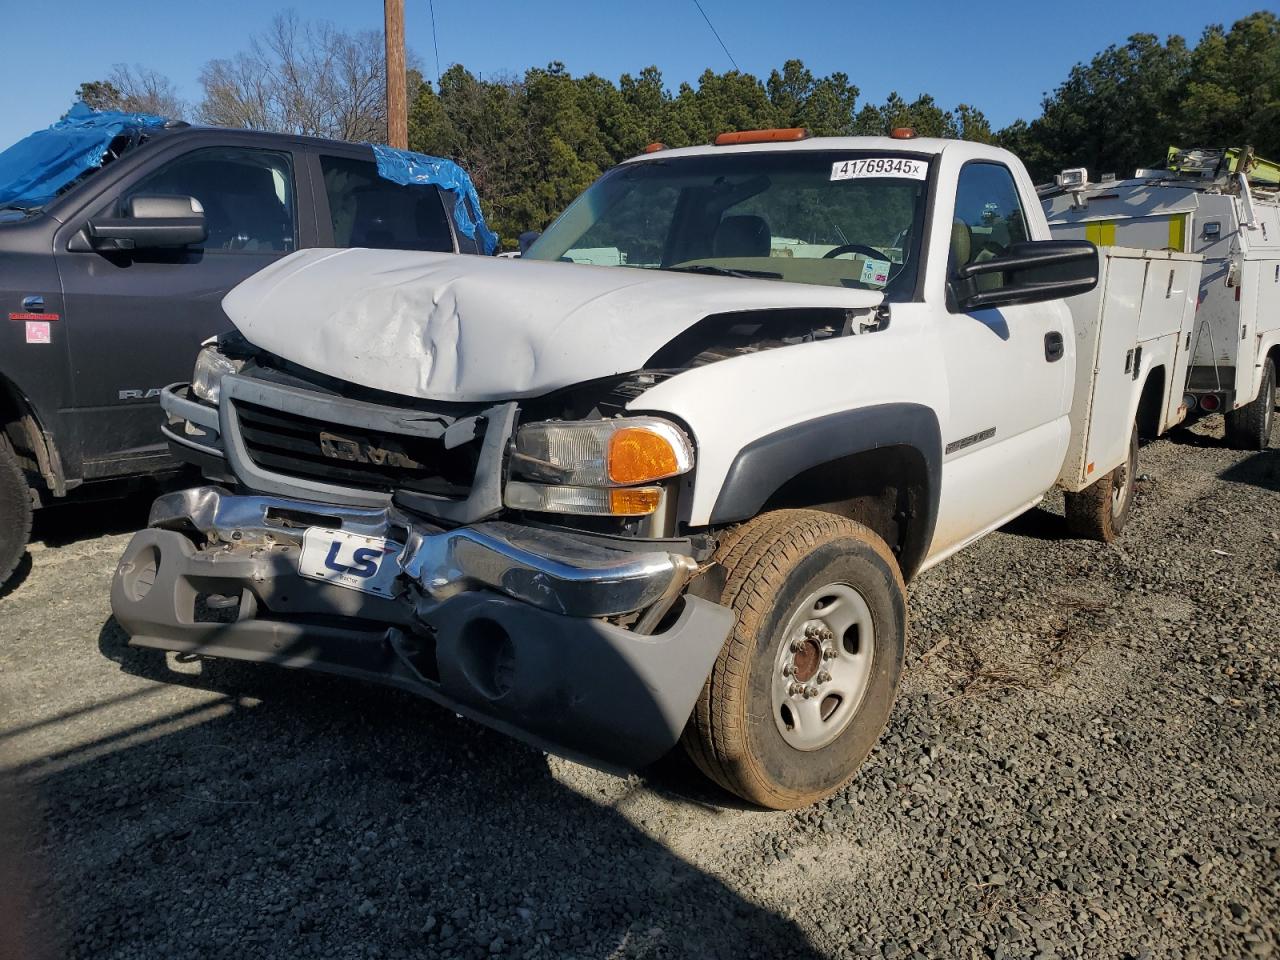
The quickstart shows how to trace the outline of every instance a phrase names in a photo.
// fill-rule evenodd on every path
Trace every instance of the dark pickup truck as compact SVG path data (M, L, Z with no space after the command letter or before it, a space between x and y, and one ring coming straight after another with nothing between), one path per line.
M203 340L232 328L220 305L224 294L245 278L300 248L355 247L491 254L497 240L485 227L470 180L451 162L364 145L265 133L193 127L148 117L129 118L112 125L100 159L78 171L67 163L86 127L102 126L103 115L80 110L0 155L0 586L13 573L24 551L34 509L69 494L110 494L123 485L106 482L176 470L160 431L159 393L165 385L190 378L192 362ZM417 175L394 180L384 161ZM40 163L45 162L47 196L40 196Z

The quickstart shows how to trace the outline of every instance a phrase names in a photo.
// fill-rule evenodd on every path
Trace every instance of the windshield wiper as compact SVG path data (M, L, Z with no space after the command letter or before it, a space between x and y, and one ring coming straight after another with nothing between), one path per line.
M662 268L672 272L681 272L698 273L710 275L761 279L782 279L782 274L778 272L726 268L707 264L694 264Z

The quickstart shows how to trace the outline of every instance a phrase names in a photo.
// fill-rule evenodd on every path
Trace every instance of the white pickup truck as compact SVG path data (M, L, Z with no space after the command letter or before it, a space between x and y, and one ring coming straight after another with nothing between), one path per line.
M316 669L395 684L547 749L608 767L643 766L682 741L702 771L739 796L772 808L800 806L835 790L855 772L889 717L904 659L907 581L1037 503L1057 482L1067 488L1073 525L1105 540L1117 532L1132 503L1136 421L1145 395L1155 433L1179 419L1181 394L1171 370L1153 395L1147 379L1158 367L1133 362L1139 327L1177 341L1194 307L1198 257L1116 252L1141 266L1110 287L1092 242L1052 240L1033 185L1016 157L990 146L914 137L814 139L797 130L723 134L713 146L651 151L610 171L573 203L519 260L362 250L298 251L237 287L223 303L239 332L203 349L191 382L165 390L166 432L176 453L202 465L211 484L162 497L122 557L112 587L113 611L136 645ZM617 250L610 267L571 262L584 251Z

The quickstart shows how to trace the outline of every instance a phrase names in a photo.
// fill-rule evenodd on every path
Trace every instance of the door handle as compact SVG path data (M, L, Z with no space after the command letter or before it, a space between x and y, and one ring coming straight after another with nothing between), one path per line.
M1063 335L1057 331L1051 331L1045 335L1044 339L1045 357L1048 362L1054 362L1060 360L1065 353Z

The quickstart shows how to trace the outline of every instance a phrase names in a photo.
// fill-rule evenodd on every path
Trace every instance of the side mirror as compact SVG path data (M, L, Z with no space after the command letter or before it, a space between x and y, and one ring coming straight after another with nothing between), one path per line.
M89 248L99 251L118 251L179 248L204 242L208 234L203 208L197 199L186 196L138 196L130 199L124 217L99 217L88 221L85 230Z
M1088 292L1096 286L1099 272L1097 249L1092 242L1071 240L1045 240L1015 243L1006 255L963 265L954 272L949 285L952 297L959 311L964 312L1006 305L1033 303L1074 296Z

